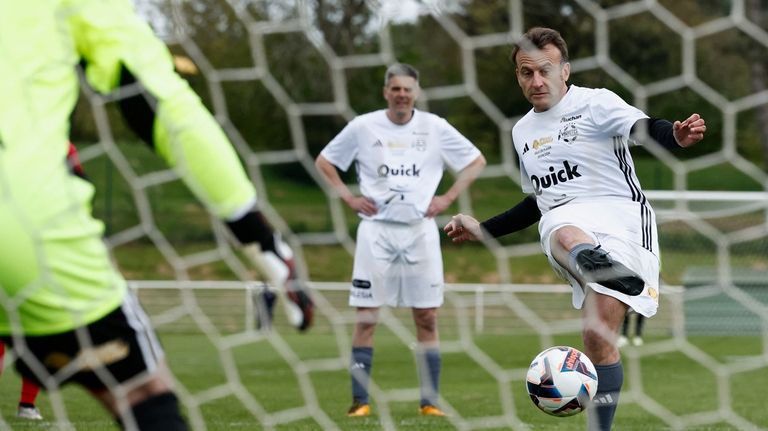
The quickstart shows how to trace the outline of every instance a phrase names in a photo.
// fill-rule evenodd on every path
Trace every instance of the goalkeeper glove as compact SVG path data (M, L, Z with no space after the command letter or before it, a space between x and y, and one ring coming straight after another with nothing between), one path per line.
M292 249L278 237L274 237L274 242L279 254L272 251L262 251L260 244L249 244L243 248L244 253L250 258L258 271L268 279L270 284L274 286L284 286L286 297L290 300L286 305L286 310L290 323L301 331L308 329L313 322L314 303L296 274ZM271 316L269 301L265 301L266 311Z
M313 324L314 304L306 288L297 276L293 252L290 248L272 229L259 211L252 211L237 221L226 223L233 233L244 246L243 251L253 263L256 268L268 281L273 286L284 286L286 296L289 300L285 304L289 322L303 332ZM265 301L267 316L271 316L271 309L274 305L274 301Z

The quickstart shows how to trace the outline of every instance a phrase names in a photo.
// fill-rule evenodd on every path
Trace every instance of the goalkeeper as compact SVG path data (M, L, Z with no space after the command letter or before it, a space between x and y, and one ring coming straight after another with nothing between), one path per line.
M135 15L129 0L53 0L25 2L0 1L0 133L0 338L17 352L16 368L22 375L50 389L74 381L86 387L126 428L148 430L186 429L161 350L148 319L112 265L102 238L103 225L89 214L93 185L70 173L65 162L68 146L69 118L79 93L75 64L84 59L88 81L97 90L105 93L117 87L125 77L134 76L157 102L142 130L151 132L152 147L177 171L200 200L226 222L258 267L273 284L289 283L293 277L290 256L255 207L255 193L226 137L185 82L174 73L169 52L146 24ZM298 326L305 328L311 323L311 302L303 290L293 294L306 313Z

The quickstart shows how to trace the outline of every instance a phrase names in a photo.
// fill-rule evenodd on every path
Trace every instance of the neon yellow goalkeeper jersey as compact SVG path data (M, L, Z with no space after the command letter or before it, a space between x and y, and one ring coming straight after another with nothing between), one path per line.
M87 77L93 87L104 93L117 87L121 65L126 67L158 101L154 131L156 150L176 170L199 199L217 216L228 219L255 202L255 192L226 137L185 81L174 73L171 58L165 46L135 14L129 0L0 0L0 335L22 331L28 335L44 335L66 331L97 320L118 306L126 294L125 282L113 267L102 239L103 225L91 216L92 185L70 174L65 163L69 130L69 117L79 93L75 67L82 57L88 62Z

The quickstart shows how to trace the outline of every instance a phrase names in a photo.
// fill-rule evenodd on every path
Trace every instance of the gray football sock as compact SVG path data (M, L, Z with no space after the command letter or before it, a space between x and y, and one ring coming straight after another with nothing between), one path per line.
M592 402L592 406L588 409L588 427L589 431L610 431L613 423L613 419L615 414L619 399L619 395L623 384L624 377L622 364L620 361L614 364L595 366L598 377L598 390Z
M368 387L371 373L373 352L373 347L352 347L352 363L350 367L353 401L363 404L369 404Z
M439 349L435 348L432 348L417 352L417 360L420 379L421 397L420 406L432 405L436 407L439 395L439 383L441 368L441 357Z

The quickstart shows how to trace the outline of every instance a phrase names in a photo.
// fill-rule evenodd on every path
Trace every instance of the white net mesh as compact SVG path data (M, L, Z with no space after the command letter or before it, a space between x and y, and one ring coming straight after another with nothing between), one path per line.
M511 40L533 24L559 28L571 47L572 83L611 88L632 104L657 117L675 119L689 113L671 111L669 100L687 101L687 109L705 116L710 131L699 149L673 155L647 142L647 156L638 160L638 174L658 213L664 286L659 315L646 322L646 345L623 351L627 376L617 419L618 429L760 429L768 422L760 397L749 388L768 384L768 266L767 179L760 156L768 94L757 70L768 46L761 2L741 1L433 1L202 1L141 3L141 8L176 53L188 57L194 65L187 75L231 138L256 185L262 207L296 252L302 278L312 280L320 316L310 336L295 336L280 312L272 332L257 331L252 298L262 287L248 264L228 242L223 227L199 208L176 176L127 135L114 110L114 97L87 92L76 114L75 136L86 170L97 185L96 214L107 223L109 244L125 276L133 282L164 341L191 424L197 429L223 429L232 426L269 429L443 429L574 429L584 418L553 421L536 412L525 396L525 370L536 352L555 344L579 344L580 313L570 307L569 289L547 272L529 269L545 266L534 229L487 247L444 247L449 291L440 315L443 359L442 404L451 416L420 426L411 411L420 396L410 349L415 343L409 312L384 309L376 351L395 353L375 365L371 390L378 420L352 423L343 414L349 400L348 374L352 312L346 305L346 278L350 273L355 217L320 181L312 162L319 149L354 115L380 107L380 94L358 90L379 88L385 66L394 61L413 62L423 73L421 108L443 115L481 147L490 165L452 210L488 217L513 205L520 197L518 168L511 141L511 127L527 110L507 57ZM406 385L389 383L395 372L412 376Z

